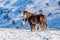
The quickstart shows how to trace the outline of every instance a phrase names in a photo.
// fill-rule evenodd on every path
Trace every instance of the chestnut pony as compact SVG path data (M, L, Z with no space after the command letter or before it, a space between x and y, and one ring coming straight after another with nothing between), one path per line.
M35 28L36 24L39 24L40 25L38 29L40 30L41 28L42 32L44 30L44 26L46 26L47 29L47 23L46 22L47 20L45 15L41 14L33 14L27 11L24 11L23 14L24 18L23 21L23 25L27 20L29 22L31 29L31 31L36 31L36 26Z

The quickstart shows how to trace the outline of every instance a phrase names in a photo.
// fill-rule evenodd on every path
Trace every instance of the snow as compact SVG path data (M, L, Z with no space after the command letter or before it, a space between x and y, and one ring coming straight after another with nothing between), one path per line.
M42 31L35 31L33 32L29 30L24 29L20 29L10 28L0 28L0 40L60 40L60 31L58 30L49 30L47 31L48 30Z
M23 17L23 11L26 10L29 12L33 13L33 14L37 13L35 14L40 14L39 10L42 10L42 12L47 18L48 27L52 28L52 26L58 28L60 28L60 21L59 23L60 17L60 8L59 3L58 5L59 0L37 0L39 1L35 0L0 0L0 5L1 3L0 7L0 11L4 11L2 12L0 12L0 27L4 28L8 26L10 27L14 27L15 28L17 26L22 27L18 25L21 25ZM8 14L10 19L8 21L7 19L9 18L4 19L4 18L6 14ZM13 19L14 20L16 24L14 26L12 23ZM45 4L48 3L48 6ZM27 22L26 25L24 26L27 26ZM51 15L48 14L51 13ZM53 23L52 24L52 22L53 22ZM28 26L29 26L29 25L28 24Z
M39 1L35 0L0 0L0 40L60 40L60 30L56 30L56 29L60 29L60 5L58 3L60 0L37 0ZM44 30L46 31L41 31L31 32L30 30L30 26L28 22L23 26L22 24L23 20L21 19L25 18L23 16L23 12L24 10L28 10L27 11L32 13L35 14L35 13L38 14L40 13L39 10L42 10L42 12L47 18L47 22L49 29L51 30L48 31ZM10 19L8 21L8 18L4 19L6 14L8 14L8 15ZM17 27L19 28L23 28L21 29L16 29ZM52 30L49 28L53 28L55 30ZM13 19L14 21L15 24L13 24ZM45 4L48 3L48 5ZM38 25L37 24L37 26L38 26Z

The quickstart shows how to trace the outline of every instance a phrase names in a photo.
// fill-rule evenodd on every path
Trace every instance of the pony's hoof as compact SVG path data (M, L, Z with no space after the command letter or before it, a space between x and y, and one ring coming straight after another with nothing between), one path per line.
M37 30L35 29L30 30L34 32Z

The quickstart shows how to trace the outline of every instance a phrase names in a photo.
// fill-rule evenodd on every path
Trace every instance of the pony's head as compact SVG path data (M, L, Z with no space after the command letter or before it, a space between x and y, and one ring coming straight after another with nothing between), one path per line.
M25 21L29 21L28 20L32 15L33 14L27 11L24 11L23 14L24 18L23 19L23 25L27 22Z

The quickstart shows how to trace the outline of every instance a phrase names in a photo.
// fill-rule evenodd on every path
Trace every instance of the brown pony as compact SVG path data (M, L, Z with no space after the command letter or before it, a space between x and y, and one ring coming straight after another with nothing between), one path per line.
M41 27L42 32L44 30L44 26L46 26L47 29L46 17L45 15L41 14L33 14L29 12L25 11L23 13L24 18L23 21L23 25L27 20L29 22L31 29L31 31L36 31L36 26L35 28L36 24L39 24L40 25L39 30Z

